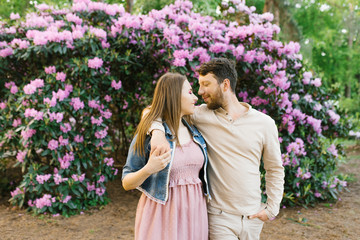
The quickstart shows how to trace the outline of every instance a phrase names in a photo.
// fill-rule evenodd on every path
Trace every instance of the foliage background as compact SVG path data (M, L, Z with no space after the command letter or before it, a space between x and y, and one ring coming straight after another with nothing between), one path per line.
M341 145L335 139L341 136L347 136L349 129L344 113L337 107L341 85L326 89L314 71L309 72L299 54L299 46L293 42L284 44L276 40L281 38L277 26L270 24L271 15L260 16L251 8L242 7L246 13L240 11L233 14L222 15L233 3L223 4L216 1L210 2L211 6L218 6L220 11L211 11L204 14L221 18L222 22L200 16L190 11L188 2L184 5L176 4L159 12L153 11L147 15L135 16L127 15L120 7L113 16L104 10L74 11L76 16L67 16L63 13L52 14L48 9L37 14L65 21L65 25L58 27L63 31L76 31L75 26L85 34L73 40L51 41L41 44L36 43L34 38L24 34L36 29L49 35L46 27L36 26L24 27L14 20L5 22L3 28L16 27L17 31L13 34L2 35L1 41L9 43L15 38L29 41L29 47L20 50L15 44L13 54L2 58L1 69L4 77L0 81L3 86L1 98L2 103L1 126L2 153L14 151L18 154L26 150L27 154L23 162L18 160L24 171L24 179L13 193L13 203L23 205L25 200L35 201L45 197L44 193L56 195L54 205L38 208L27 204L33 211L42 213L48 211L52 213L73 214L92 205L107 203L91 186L96 183L96 188L106 189L104 184L116 175L112 166L108 166L104 160L109 156L121 162L121 154L125 153L142 109L150 101L155 79L165 72L171 70L186 74L191 82L196 82L194 68L212 57L227 57L238 61L237 68L241 81L237 88L241 100L248 101L258 109L271 115L278 124L282 143L283 160L286 167L285 205L303 204L308 205L318 201L336 199L339 190L346 186L346 176L336 175L336 163L343 153ZM64 168L59 174L68 179L74 174L86 173L85 181L75 186L69 181L58 187L54 178L59 167L56 154L66 155L75 146L75 160L67 172ZM54 124L50 117L49 111L63 113L66 121L76 120L72 130L64 136L58 129L63 123ZM45 86L38 95L26 94L25 87L33 84L30 80L38 78L45 79ZM45 150L52 138L70 138L70 145L58 150ZM84 148L71 140L78 135L83 126L89 134L84 142L91 143ZM190 23L182 17L189 14L195 20L208 26L209 31L203 28L189 30ZM35 121L27 116L31 107L44 114L45 121ZM36 129L37 133L29 143L19 132L29 128ZM58 93L66 87L65 83L72 86L71 97L60 100ZM152 18L164 23L161 27L142 28L140 23L150 23ZM37 176L44 176L52 174L49 184L32 181ZM54 98L54 90L60 105L50 106L43 99ZM74 103L77 96L85 105L84 110L74 109ZM193 10L205 11L202 1L194 1ZM86 166L77 165L83 151L87 153ZM91 67L88 62L96 57L102 60L98 67ZM152 8L161 7L163 2L155 1L156 6L137 10L147 12ZM109 130L102 141L94 133ZM66 74L66 82L56 78L60 71ZM56 72L48 74L45 70L50 66L55 66ZM13 119L18 118L22 119L20 126L14 127ZM169 15L166 21L157 19L162 14ZM82 183L87 192L77 194ZM63 202L70 193L73 197L68 204ZM104 114L107 108L113 114L107 119ZM19 91L12 93L12 80ZM239 31L237 24L230 20L236 20L243 24ZM100 116L105 118L98 124L90 117L95 117L99 122ZM225 41L223 36L228 34L230 42ZM176 35L181 37L181 43L176 42ZM209 35L209 39L203 39L204 32ZM30 108L22 100L31 102ZM261 22L258 29L254 22ZM92 27L82 29L79 25ZM42 157L37 156L39 149ZM96 163L90 169L90 163ZM102 172L105 179L100 178ZM68 6L64 0L63 6Z

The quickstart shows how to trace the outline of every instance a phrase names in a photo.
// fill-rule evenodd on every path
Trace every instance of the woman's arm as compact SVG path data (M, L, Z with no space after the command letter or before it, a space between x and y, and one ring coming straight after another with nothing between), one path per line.
M135 172L127 174L123 179L122 182L123 186L125 190L129 190L134 189L141 185L149 176L164 169L170 162L171 158L171 150L168 151L163 154L159 155L159 150L156 149L150 156L149 160L145 166L139 170Z

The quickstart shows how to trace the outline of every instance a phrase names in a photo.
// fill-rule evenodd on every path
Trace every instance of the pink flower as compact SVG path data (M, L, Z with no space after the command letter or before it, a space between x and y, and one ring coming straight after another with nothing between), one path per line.
M65 169L69 168L70 165L73 160L74 162L74 157L73 152L69 152L71 153L66 153L64 157L62 158L59 157L58 160L60 163L60 165L61 169Z
M33 136L36 132L36 130L34 129L30 129L26 130L22 130L21 135L25 141L26 140L27 140Z
M95 189L95 184L94 183L90 185L88 181L87 184L87 189L90 193L90 191L94 191L96 188Z
M83 136L79 135L76 135L74 139L75 142L80 143L84 141L84 140Z
M112 99L111 96L107 95L103 98L106 100L104 101L111 102ZM115 81L115 83L116 83L116 82Z
M9 47L7 48L3 48L5 49L0 50L0 57L3 57L4 58L13 54L13 49Z
M21 118L16 118L18 119L14 119L12 126L15 128L20 125L21 125L22 121Z
M43 197L35 200L34 203L36 207L36 208L41 209L44 207L51 207L53 201L54 202L55 202L55 198L52 198L51 195L47 194L46 193Z
M316 78L309 83L313 85L316 87L320 87L322 85L321 80L320 78Z
M49 117L51 122L55 120L56 120L57 124L58 123L62 122L63 118L63 113L50 113L49 111Z
M333 155L337 158L338 156L338 152L335 145L333 143L327 150Z
M173 60L173 65L175 66L182 67L186 65L186 59L182 58L175 58L174 62Z
M54 66L50 66L45 68L45 73L48 74L52 74L56 72L56 67Z
M72 197L69 195L67 196L66 196L64 200L62 200L63 203L67 203Z
M62 72L58 72L56 75L56 80L58 80L62 82L64 82L66 78L66 74Z
M114 162L113 158L105 158L104 160L104 164L105 162L107 166L112 166Z
M51 150L56 150L58 147L58 141L56 140L50 140L48 144L48 148Z
M330 117L330 120L334 125L337 124L340 119L340 116L337 114L332 110L328 110L327 112Z
M84 102L81 101L79 97L75 97L77 98L72 98L70 103L76 111L80 109L83 109L84 107Z
M44 175L38 175L37 174L36 179L39 184L43 184L47 181L49 180L52 175L51 174L48 174Z
M24 93L30 95L32 95L37 89L36 87L30 84L26 85L25 84L23 91L24 89Z
M105 176L103 175L101 175L98 181L98 183L103 183L105 180Z
M95 28L91 28L90 31L90 33L95 35L95 36L99 38L104 39L106 40L107 36L107 34L103 29Z
M228 49L228 45L227 45L223 43L216 43L212 45L211 45L209 49L209 51L213 52L214 53L219 53L226 52Z
M115 80L113 80L111 84L111 88L112 87L116 90L120 89L122 86L122 84L120 80L119 81L117 84Z
M96 193L98 196L102 196L105 192L105 189L100 187L101 188L96 188Z
M24 190L21 190L21 189L17 187L14 191L11 192L11 196L13 197L20 194L24 194Z
M16 14L12 13L10 15L10 19L13 20L20 19L20 16L17 12Z
M64 139L63 136L60 136L59 139L60 146L65 146L69 144L69 139Z
M14 94L18 92L18 90L17 86L12 86L10 91L13 95Z
M92 59L89 59L88 62L88 67L91 68L96 69L100 68L103 64L103 60L97 57L96 57Z
M61 131L65 133L69 132L69 130L70 132L72 128L71 127L70 123L64 123L64 126L61 125L60 128Z
M25 151L21 151L17 153L16 157L19 162L23 163L24 160L26 156L27 152L27 150L23 150Z

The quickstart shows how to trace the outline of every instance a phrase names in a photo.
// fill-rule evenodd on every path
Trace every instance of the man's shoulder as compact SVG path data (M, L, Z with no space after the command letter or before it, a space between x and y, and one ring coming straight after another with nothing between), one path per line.
M214 111L210 109L209 109L206 104L202 104L198 106L196 106L195 110L195 114L197 114L202 113L200 114L207 113L211 113Z
M260 111L253 108L252 107L251 112L252 117L254 117L264 122L264 123L273 124L274 122L274 120L268 115Z

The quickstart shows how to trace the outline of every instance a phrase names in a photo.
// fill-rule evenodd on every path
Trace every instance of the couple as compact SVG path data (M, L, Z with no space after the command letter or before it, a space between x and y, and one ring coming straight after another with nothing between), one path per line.
M249 105L238 101L235 92L237 73L233 62L223 58L217 58L203 64L198 70L200 87L198 92L206 103L198 107L194 105L197 100L187 79L179 74L167 73L160 78L156 87L152 104L148 113L142 118L130 147L128 158L123 170L123 186L127 190L136 188L143 192L137 208L135 228L135 239L198 240L207 239L223 240L232 239L259 239L262 227L264 222L275 217L278 213L283 193L284 176L277 130L275 123L270 117L254 109ZM261 179L259 170L262 159L266 172L265 176L267 200L266 204L261 204ZM152 132L152 137L147 135Z

